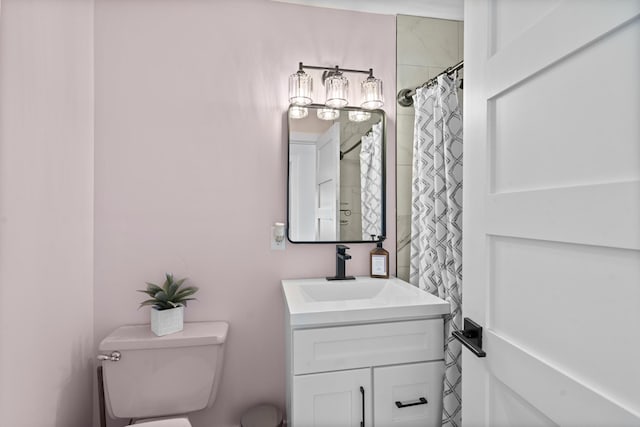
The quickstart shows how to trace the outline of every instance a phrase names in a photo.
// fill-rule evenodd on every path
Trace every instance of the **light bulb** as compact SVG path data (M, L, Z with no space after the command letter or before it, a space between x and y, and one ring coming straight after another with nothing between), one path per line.
M352 110L354 111L349 111L348 116L350 121L355 122L362 122L370 119L371 117L371 113L365 111L359 110Z
M319 108L317 111L317 116L319 119L326 120L334 120L338 118L340 113L339 114L339 110L337 110L329 108Z
M291 105L289 109L289 117L293 119L300 119L304 118L308 116L308 108L306 107L299 106L295 105Z

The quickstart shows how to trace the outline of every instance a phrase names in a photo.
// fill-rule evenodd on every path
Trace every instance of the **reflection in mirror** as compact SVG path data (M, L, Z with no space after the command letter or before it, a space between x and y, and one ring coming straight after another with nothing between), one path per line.
M357 242L378 240L378 236L385 235L385 138L385 118L383 110L364 110L356 108L332 109L316 104L306 107L290 106L289 111L288 217L287 236L292 243L331 242Z

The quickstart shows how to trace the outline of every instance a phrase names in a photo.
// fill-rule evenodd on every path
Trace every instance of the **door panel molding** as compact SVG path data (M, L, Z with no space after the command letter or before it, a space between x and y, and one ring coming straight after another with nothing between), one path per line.
M593 427L611 426L622 427L636 427L640 415L609 399L607 395L577 378L572 378L557 367L545 361L537 355L532 354L530 350L519 347L491 331L487 331L487 352L493 356L486 359L493 374L504 384L508 384L511 389L559 425ZM530 377L538 378L545 386L545 390L522 379L523 372Z
M487 195L487 232L492 235L524 238L640 250L640 231L636 228L640 217L640 181L598 184ZM614 215L611 210L624 209L625 215ZM523 221L529 225L525 234L519 226Z
M616 0L616 4L603 15L600 3L592 1L568 0L560 4L540 21L504 47L491 55L486 64L488 89L487 96L492 98L586 46L631 21L640 15L640 2L633 0ZM580 3L580 20L576 20L576 2ZM540 51L540 41L547 41L544 51ZM563 37L550 39L554 34L563 34ZM494 28L496 23L490 23L489 29ZM535 56L526 52L536 52ZM491 40L495 36L490 35Z

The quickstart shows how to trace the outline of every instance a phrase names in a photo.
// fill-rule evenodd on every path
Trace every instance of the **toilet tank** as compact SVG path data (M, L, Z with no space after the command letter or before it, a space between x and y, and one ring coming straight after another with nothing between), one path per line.
M183 331L159 337L152 333L149 325L124 326L115 330L100 343L99 350L102 355L109 355L115 351L120 352L120 361L102 361L106 406L111 416L119 418L141 418L184 414L204 409L212 405L215 400L222 369L224 344L227 336L229 325L225 322L185 322Z

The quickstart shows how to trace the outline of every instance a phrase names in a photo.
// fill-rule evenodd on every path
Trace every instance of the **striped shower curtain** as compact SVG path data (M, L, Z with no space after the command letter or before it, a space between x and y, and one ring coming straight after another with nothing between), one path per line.
M445 318L445 375L443 387L443 404L442 425L446 427L459 427L461 423L461 345L453 338L451 331L461 329L462 276L462 116L457 97L457 74L452 77L445 74L437 77L437 83L430 87L417 89L414 97L415 117L413 155L411 231L410 270L410 282L415 285L449 302L451 306L451 314Z
M382 138L382 122L372 125L372 130L362 138L361 143L360 159L362 233L362 240L372 240L371 235L378 236L382 234L381 226L382 222Z

